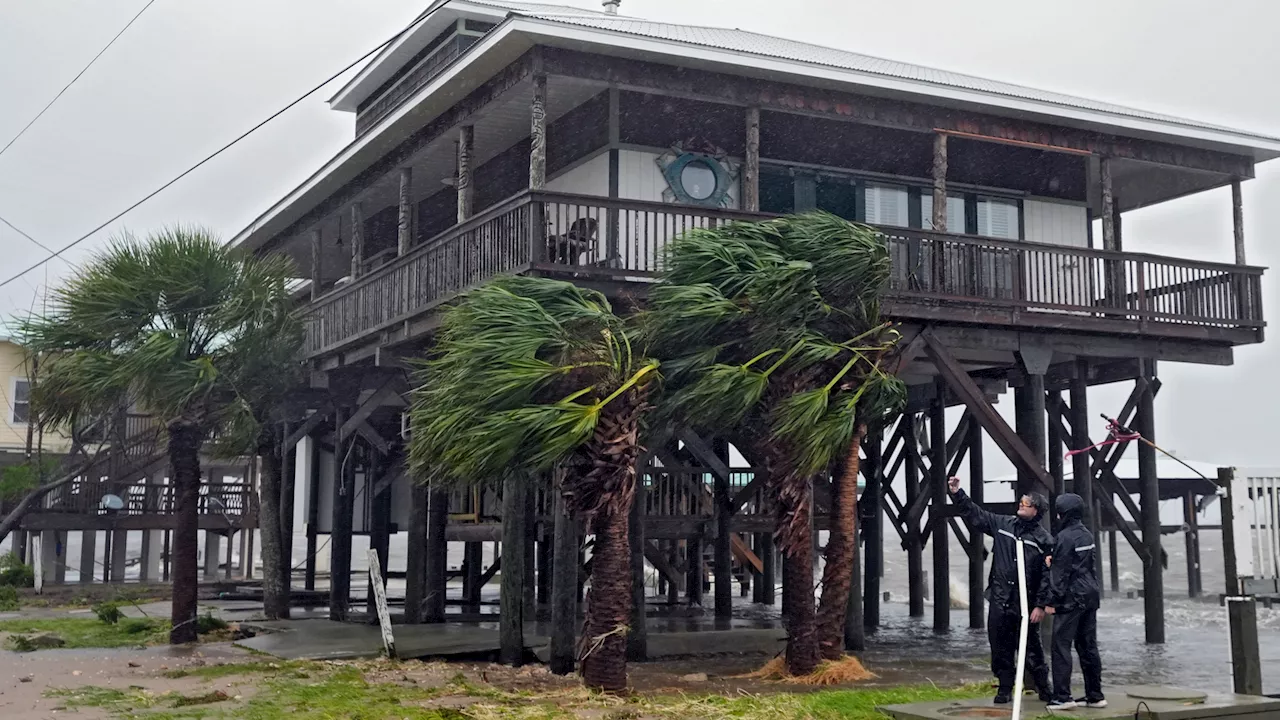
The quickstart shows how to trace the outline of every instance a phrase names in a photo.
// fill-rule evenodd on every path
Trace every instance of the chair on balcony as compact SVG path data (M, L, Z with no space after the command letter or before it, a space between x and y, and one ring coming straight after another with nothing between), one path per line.
M582 217L572 222L566 232L559 235L548 233L546 251L547 262L571 265L581 265L581 256L591 252L596 243L599 226L598 220L590 217Z

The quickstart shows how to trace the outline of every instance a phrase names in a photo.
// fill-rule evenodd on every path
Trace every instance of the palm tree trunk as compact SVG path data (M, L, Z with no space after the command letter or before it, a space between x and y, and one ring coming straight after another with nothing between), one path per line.
M629 515L631 502L626 502L627 508L620 512L601 513L595 520L596 529L592 560L591 586L586 601L586 616L582 641L581 664L584 682L590 688L619 694L627 689L626 652L626 633L631 617L632 584L629 539Z
M260 462L260 510L258 523L262 539L264 610L267 620L277 620L289 617L289 574L288 561L284 558L280 511L282 466L276 429L264 424L258 447Z
M783 581L784 604L786 608L784 623L787 631L786 662L788 672L793 675L805 675L815 671L820 661L816 623L813 575L812 504L812 485L807 477L790 476L784 479L777 498L781 514L780 519L779 540L784 554Z
M201 477L199 454L202 442L202 432L198 425L184 420L175 420L168 426L168 454L171 468L170 475L174 488L175 522L172 547L173 563L172 616L171 645L197 641L198 566L197 562L199 489Z
M860 461L859 453L863 429L859 427L850 445L843 470L833 481L832 499L833 503L828 542L825 550L821 600L818 611L818 636L822 658L836 661L843 656L845 622L852 577L857 570L854 564L857 524L857 485Z

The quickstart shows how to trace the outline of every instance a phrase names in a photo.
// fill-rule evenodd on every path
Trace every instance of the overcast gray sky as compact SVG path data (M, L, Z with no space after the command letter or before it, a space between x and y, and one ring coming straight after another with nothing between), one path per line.
M61 247L122 209L400 29L429 4L429 0L159 0L0 161L0 215L50 247ZM688 23L730 26L1135 106L1280 136L1280 46L1271 38L1280 9L1267 0L1075 0L1071 3L1012 0L873 2L866 0L623 0L622 14ZM139 231L170 222L202 223L229 237L316 169L352 137L353 116L329 111L325 102L335 84L65 256L76 263L123 227ZM1224 464L1280 466L1278 344L1238 349L1233 368L1163 364L1157 441L1188 458ZM0 146L7 142L147 0L0 0ZM1209 260L1232 260L1230 192L1212 192L1125 215L1125 248ZM1280 266L1280 160L1260 167L1257 179L1245 184L1244 201L1249 260L1255 265ZM0 290L0 312L6 317L33 306L41 287L69 269L57 260ZM40 259L46 253L0 225L0 280ZM1117 387L1092 392L1092 409L1117 413L1129 389ZM1280 321L1280 272L1264 279L1268 319ZM599 7L591 0L566 0L581 7Z

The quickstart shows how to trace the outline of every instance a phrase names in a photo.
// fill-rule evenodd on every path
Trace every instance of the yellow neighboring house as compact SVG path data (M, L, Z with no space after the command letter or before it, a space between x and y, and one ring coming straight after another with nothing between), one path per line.
M27 447L30 407L30 387L28 358L24 349L12 338L0 336L0 398L4 398L0 406L3 417L0 423L0 466L13 464L23 456ZM45 433L42 443L45 454L61 454L67 452L70 446L69 439L58 433ZM38 434L33 434L33 438L39 438Z

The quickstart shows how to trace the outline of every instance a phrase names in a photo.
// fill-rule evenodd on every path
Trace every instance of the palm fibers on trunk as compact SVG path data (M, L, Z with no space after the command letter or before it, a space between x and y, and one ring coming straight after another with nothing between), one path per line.
M793 675L804 675L813 672L818 666L820 659L815 623L816 617L813 578L812 503L812 484L808 477L787 474L774 490L779 512L778 540L784 556L783 572L784 622L787 631L786 664L788 672Z
M640 418L645 410L646 387L641 386L628 391L602 409L593 437L578 452L579 462L572 463L563 488L569 508L588 519L595 536L589 594L586 598L585 621L578 655L584 683L588 688L614 693L626 692L627 686L626 663L626 636L631 615L631 561L629 545L629 514L635 493L636 463L640 452L639 439Z
M284 544L280 513L282 460L280 454L277 431L269 425L264 425L257 450L261 459L260 474L260 504L259 523L262 541L264 613L268 620L289 618L289 559L284 556L283 548Z
M197 548L199 518L198 509L200 482L200 452L203 434L198 424L179 418L168 425L168 453L170 464L170 477L174 488L175 522L172 546L172 607L170 641L172 645L197 641L198 583Z
M824 556L825 564L822 581L822 592L817 621L820 650L823 659L837 660L844 656L844 629L853 574L859 570L854 565L857 525L857 485L860 466L860 446L864 428L859 426L850 444L842 471L833 478L832 503L828 540Z

